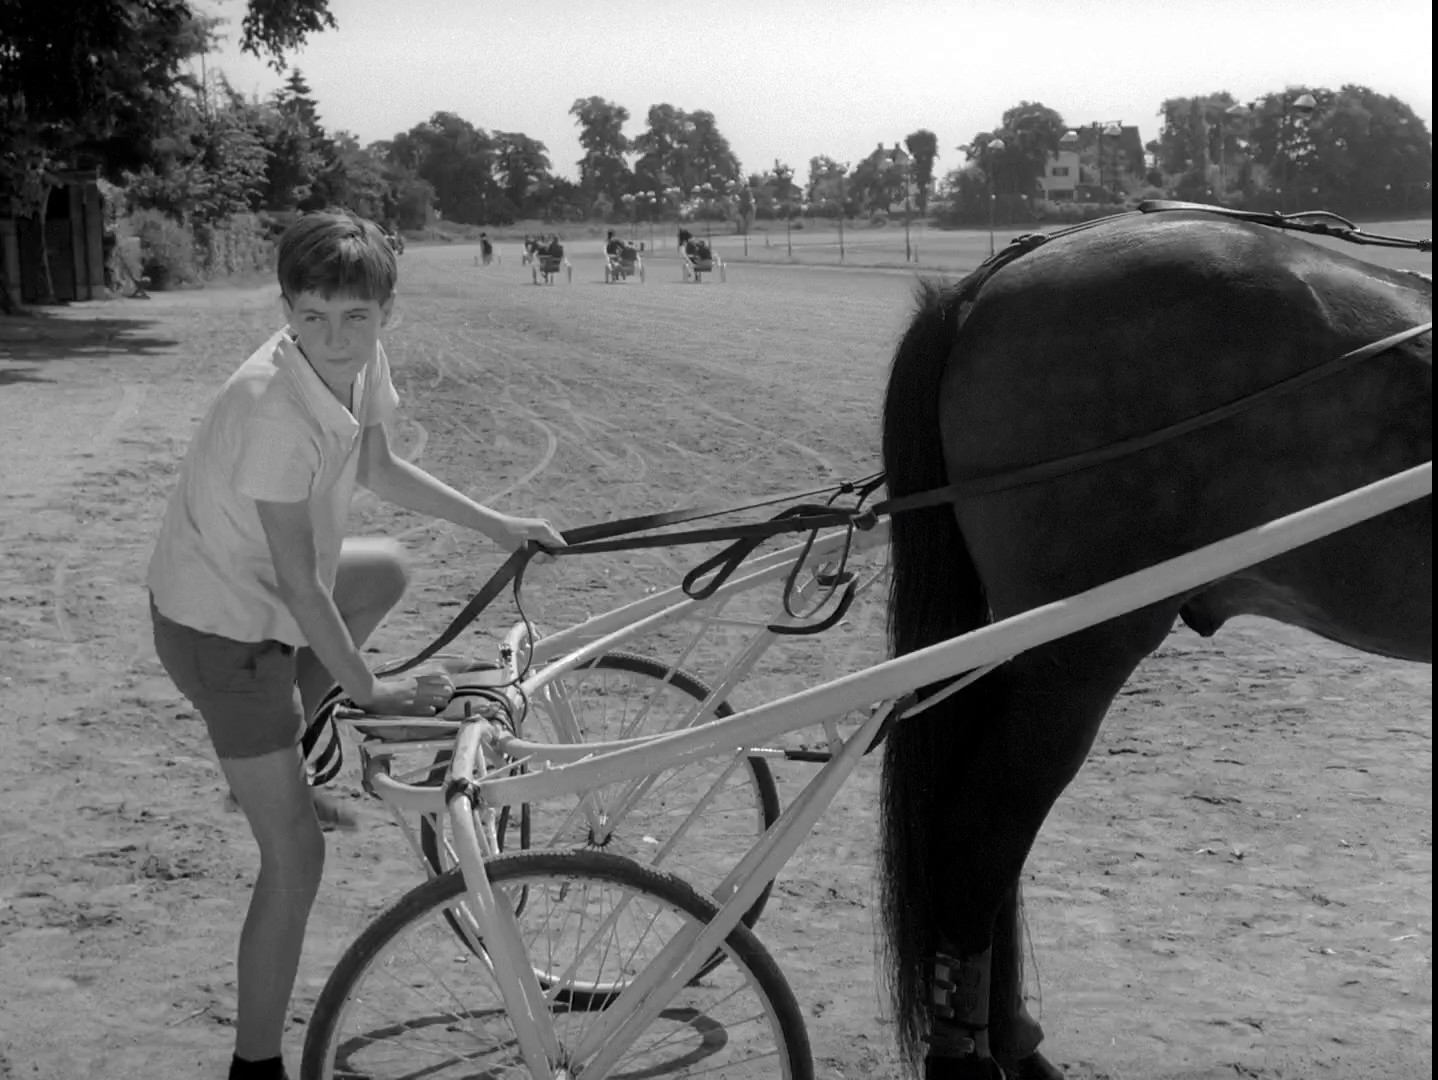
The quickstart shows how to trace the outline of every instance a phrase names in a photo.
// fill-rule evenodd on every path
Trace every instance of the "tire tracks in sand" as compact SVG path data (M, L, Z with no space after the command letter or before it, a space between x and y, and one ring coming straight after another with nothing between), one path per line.
M147 385L128 379L121 379L121 398L110 415L99 427L91 438L86 449L75 454L75 459L96 457L117 438L127 425L139 414L140 406L149 391ZM63 550L53 571L49 585L52 596L54 623L62 641L69 645L84 646L77 639L66 606L66 596L69 585L70 568L68 555Z

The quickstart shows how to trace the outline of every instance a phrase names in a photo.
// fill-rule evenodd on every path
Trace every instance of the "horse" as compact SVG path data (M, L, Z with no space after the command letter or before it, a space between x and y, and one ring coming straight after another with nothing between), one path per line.
M894 654L907 653L1158 563L1429 460L1432 454L1431 278L1376 266L1241 216L1162 206L1168 212L1124 214L1030 241L1018 257L993 259L954 286L920 282L915 311L896 347L883 403L881 451L891 500L946 488L961 493L891 517L889 640ZM1020 874L1047 812L1082 765L1116 692L1180 619L1205 636L1244 613L1276 619L1372 654L1432 664L1432 501L1430 496L1219 581L1019 655L889 733L881 777L881 880L886 964L903 1059L930 1080L1061 1077L1038 1049L1043 1032L1023 1006ZM1414 327L1416 334L1357 362L1314 373L1336 357Z

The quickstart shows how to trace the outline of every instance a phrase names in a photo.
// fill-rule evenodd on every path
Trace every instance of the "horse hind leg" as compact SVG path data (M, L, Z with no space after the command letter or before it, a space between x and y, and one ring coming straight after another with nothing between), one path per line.
M1021 931L1015 894L1024 862L1049 809L1083 764L1112 700L1139 662L1162 642L1177 612L1171 603L1110 622L1020 655L948 702L897 726L885 756L885 895L902 1038L911 1057L917 1057L914 1034L922 1038L926 1080L993 1080L1001 1063L1011 1076L1061 1076L1036 1052L1043 1032L1022 1006ZM952 957L951 993L935 979L934 954Z

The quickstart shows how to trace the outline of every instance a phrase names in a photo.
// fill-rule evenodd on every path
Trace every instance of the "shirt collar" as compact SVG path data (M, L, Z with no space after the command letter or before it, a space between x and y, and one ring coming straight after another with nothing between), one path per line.
M363 410L363 398L370 364L366 363L357 376L353 388L352 397L355 413L344 407L310 365L287 327L279 333L274 353L276 367L287 372L295 382L305 401L324 428L341 436L352 437L359 429L358 414Z

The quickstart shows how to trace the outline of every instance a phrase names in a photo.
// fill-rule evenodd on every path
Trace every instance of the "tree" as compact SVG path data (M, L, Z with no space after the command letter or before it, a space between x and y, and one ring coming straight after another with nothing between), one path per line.
M1228 116L1227 110L1235 104L1233 96L1224 90L1204 95L1165 99L1158 113L1163 119L1158 140L1158 162L1160 171L1174 176L1190 171L1205 173L1209 165L1226 159L1242 139L1247 122L1242 118Z
M717 187L739 182L742 177L742 169L727 140L719 131L713 114L704 109L688 114L687 118L692 127L688 129L690 160L701 185L707 183Z
M138 0L124 5L115 0L86 0L70 5L24 3L14 0L4 5L0 29L0 196L18 196L22 216L36 218L43 237L51 191L60 183L58 171L100 163L112 168L139 167L147 161L154 139L166 128L170 93L188 81L179 68L183 60L199 52L208 36L209 22L196 19L182 0ZM48 258L48 245L40 244L45 296L54 296Z
M622 127L631 118L626 108L597 96L575 100L569 111L580 128L579 140L585 153L578 163L580 170L580 188L593 204L602 194L610 205L618 205L622 196L631 185L632 173L624 157L631 147Z
M248 102L220 75L216 93L203 106L194 97L179 97L171 103L171 134L155 141L152 160L137 173L126 173L126 194L130 206L155 209L172 217L208 228L234 215L251 212L263 206L269 155L262 136L270 117L268 107Z
M393 217L393 191L383 163L360 145L357 138L347 131L339 131L325 141L328 155L316 184L316 192L323 192L324 204L344 206L367 218L383 222Z
M769 174L775 197L778 201L787 203L797 201L802 197L802 191L793 180L794 169L777 158Z
M249 0L246 14L242 20L241 49L266 60L277 71L286 67L285 54L302 48L309 35L335 28L337 24L328 9L328 0Z
M920 129L905 137L905 144L912 159L912 180L917 189L917 201L920 215L926 214L930 189L934 175L934 164L938 157L937 135L926 129Z
M1060 113L1037 102L1022 101L1003 113L1000 127L993 135L1003 139L1004 149L996 157L994 181L1001 191L1017 195L1031 195L1037 190L1039 178L1044 175L1050 156L1058 153L1060 139L1068 129Z
M694 170L689 159L689 149L685 125L688 118L683 111L669 104L658 104L650 106L646 119L646 129L632 140L631 149L639 154L633 168L636 184L643 189L661 190L670 186L677 186L685 197L697 185Z
M499 187L504 197L513 209L514 216L530 216L530 211L538 209L534 195L550 177L550 162L545 144L523 134L495 131L493 135L495 158Z
M1271 99L1262 107L1254 132L1255 152L1261 160L1279 161L1292 188L1303 193L1305 200L1345 213L1400 213L1431 208L1432 137L1423 121L1401 100L1352 83L1335 92L1323 87L1309 88L1317 104L1311 112L1296 114L1291 110L1279 139L1284 118Z
M209 48L218 19L195 14L189 0L73 0L65 5L3 0L0 28L0 164L0 180L18 188L39 160L59 168L98 165L112 175L145 164L152 140L166 129L173 93L195 87L180 65ZM256 55L278 59L284 50L301 46L309 33L334 25L325 0L249 0L242 47Z
M650 106L646 117L647 129L632 140L631 149L640 155L634 166L635 185L641 190L661 190L670 186L677 186L686 200L707 183L713 189L725 189L742 181L742 169L727 140L719 130L714 114L703 110L689 112L666 103Z
M497 146L488 133L451 112L441 111L433 114L430 120L394 137L389 148L392 159L432 186L435 200L447 219L461 223L482 224L488 220L489 201L499 195L493 174Z
M855 166L847 186L847 192L853 203L862 211L886 211L896 202L902 201L904 196L905 172L903 164L896 159L895 151L900 147L886 148L880 143L869 155Z
M50 193L62 169L98 166L110 178L152 163L155 138L166 132L175 93L193 84L180 65L209 46L216 19L196 14L187 0L74 0L65 4L2 0L0 24L0 195L19 196L22 215L38 217L42 231ZM302 45L308 34L333 25L325 0L249 0L242 47L256 55L266 55L281 63L284 51ZM43 271L50 293L48 262L42 254Z
M336 201L335 185L322 182L327 159L334 154L319 123L317 105L301 72L295 70L271 98L271 112L265 130L265 144L270 153L266 192L266 206L273 210L317 209Z
M841 164L825 154L809 159L809 179L806 189L806 199L818 207L818 212L826 216L836 217L842 215L847 216L846 207L849 201L844 178L847 172L847 165Z
M938 192L946 205L941 220L948 225L973 224L988 220L990 209L991 180L977 164L972 163L949 171L938 186Z

